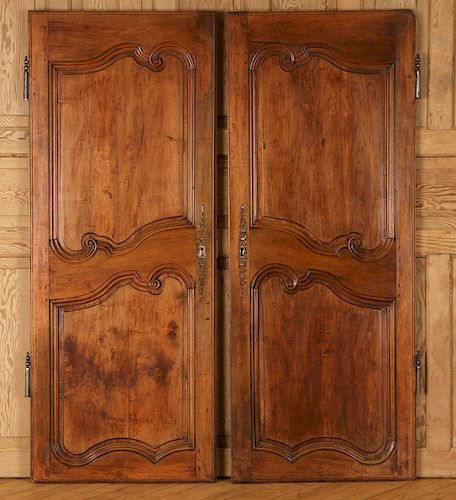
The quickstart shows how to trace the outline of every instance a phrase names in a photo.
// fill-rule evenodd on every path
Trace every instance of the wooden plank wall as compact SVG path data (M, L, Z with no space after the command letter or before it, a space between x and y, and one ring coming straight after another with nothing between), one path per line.
M451 0L130 0L0 0L0 274L0 476L28 476L29 405L23 394L23 359L28 348L29 266L28 104L22 101L22 61L27 52L27 10L218 10L220 23L224 18L224 10L322 10L411 8L417 13L417 48L422 58L422 98L417 104L417 300L418 343L424 355L423 385L427 391L419 395L417 412L418 474L422 476L456 476L456 426L452 423L456 410L456 386L453 382L456 353L454 346L456 319L453 306L456 282L453 278L456 267L456 150L455 21L455 2ZM220 369L218 417L219 472L229 476L230 417L228 363L229 310L227 212L227 136L224 32L220 30L219 85L223 87L218 100L218 223L220 228L218 353Z

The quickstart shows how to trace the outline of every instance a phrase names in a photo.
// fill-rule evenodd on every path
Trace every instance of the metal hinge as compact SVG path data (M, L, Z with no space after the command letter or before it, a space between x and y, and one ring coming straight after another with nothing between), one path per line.
M26 55L24 59L23 76L23 97L24 101L29 101L29 60L27 56Z
M421 97L421 82L420 71L421 61L420 54L416 54L415 61L415 78L416 76L415 85L415 99L420 99Z
M421 393L422 389L422 385L421 381L422 377L422 373L421 354L419 350L415 353L414 360L416 376L416 392L417 394Z
M25 397L29 398L31 395L30 381L31 371L31 360L29 352L26 353L25 362Z

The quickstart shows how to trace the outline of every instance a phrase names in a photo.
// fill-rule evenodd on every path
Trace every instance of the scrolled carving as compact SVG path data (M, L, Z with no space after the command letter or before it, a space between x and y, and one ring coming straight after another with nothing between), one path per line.
M188 220L180 218L169 218L149 223L139 228L126 239L120 242L116 242L109 238L92 232L84 234L81 239L81 250L73 250L64 245L60 240L55 238L50 240L50 245L54 253L59 257L64 260L81 262L89 259L100 251L104 252L107 256L120 255L128 253L141 245L147 239L151 236L160 232L173 229L193 226Z
M190 360L190 354L194 340L194 326L193 322L194 294L195 284L192 277L185 271L178 267L165 264L152 270L146 278L135 272L129 271L116 274L95 290L86 295L69 299L50 301L51 321L52 368L51 376L52 384L51 413L52 417L51 434L51 448L55 456L60 462L70 466L84 466L108 453L127 451L141 455L153 463L157 463L170 454L188 450L194 450L194 408L191 398L193 381L193 369L189 369L182 400L184 420L183 436L152 446L145 442L125 437L114 437L95 444L81 453L73 453L64 446L64 411L61 394L64 382L63 369L59 355L61 351L59 345L64 337L64 313L94 307L105 301L110 297L120 288L128 285L139 291L157 295L163 293L166 279L176 279L187 292L186 314L187 334L187 356Z
M309 62L309 60L315 57L319 57L327 61L340 69L351 72L362 73L378 73L383 71L395 63L394 59L387 61L382 64L371 64L371 65L349 60L344 57L333 48L322 44L316 45L309 45L297 47L292 47L284 44L276 43L269 43L263 45L255 51L250 60L249 69L251 72L256 71L265 59L269 57L278 57L280 66L285 71L291 71Z
M356 232L352 232L344 235L340 235L328 242L321 240L314 235L305 227L293 221L285 221L269 216L265 216L255 224L255 227L262 228L260 227L269 228L290 234L311 250L322 255L338 256L343 249L347 249L354 258L360 261L377 261L382 259L388 255L395 247L395 238L385 238L374 248L370 249L364 247L362 236Z
M343 282L329 272L312 269L308 269L304 275L299 277L289 267L282 265L273 265L261 269L257 272L252 281L252 288L257 289L267 280L275 276L283 277L283 289L285 293L294 294L302 290L306 290L319 283L325 286L341 299L354 305L370 308L382 309L394 302L395 297L380 297L363 294L360 294L343 284Z
M81 238L81 249L73 249L66 245L59 218L63 208L59 190L61 173L57 148L60 126L58 108L58 74L71 75L86 74L102 71L122 58L131 57L137 64L157 73L166 69L166 61L169 56L179 60L184 70L184 101L187 109L186 138L187 147L186 162L186 173L189 187L193 185L195 166L194 152L195 148L195 123L196 63L191 53L184 46L170 42L157 45L148 52L142 47L136 44L120 44L91 59L76 61L55 61L50 66L50 114L52 118L51 191L51 226L50 245L54 253L61 259L71 261L82 261L92 258L99 250L109 255L128 253L150 236L160 231L194 225L194 197L193 190L189 189L187 203L183 210L184 214L153 221L134 230L128 238L119 242L113 241L110 237L92 232L84 233Z
M251 398L253 402L253 436L252 449L258 451L269 452L280 456L292 464L309 453L323 450L340 452L363 464L380 464L390 457L396 447L395 434L395 406L394 393L391 389L391 380L390 375L391 365L388 363L383 366L382 381L381 385L384 414L382 420L382 441L376 450L364 450L354 443L338 437L321 436L308 438L294 445L270 438L266 435L262 414L264 403L261 392L262 368L259 340L261 334L260 315L261 288L264 283L275 277L282 279L282 291L287 294L295 294L319 284L326 286L341 299L358 306L379 309L381 314L382 338L383 349L387 352L390 348L392 334L390 330L391 319L394 312L394 297L370 297L358 295L346 287L336 278L329 273L316 270L307 270L303 276L298 276L290 267L283 265L271 265L259 270L252 280L253 293L251 297L251 305L253 316L251 342L252 356L251 379Z
M192 71L196 70L196 64L190 52L180 45L173 43L164 43L155 47L150 53L146 54L141 45L135 48L132 55L137 62L153 71L162 71L166 66L166 55L172 55L176 57L184 64L188 71Z
M386 256L395 245L393 215L394 209L393 158L385 158L385 171L386 175L384 205L384 220L383 235L376 248L366 248L359 233L353 232L337 236L328 242L319 239L304 226L294 221L281 219L267 214L259 214L259 207L258 188L256 180L259 176L257 133L257 112L258 72L265 60L271 57L276 58L281 69L287 72L291 72L305 65L313 58L323 59L335 67L350 73L373 74L385 73L385 113L386 143L390 142L389 136L393 133L392 119L390 109L394 104L394 72L395 58L390 60L370 65L347 59L331 47L323 45L292 46L279 43L266 43L259 46L252 54L249 65L249 85L250 89L249 102L250 152L251 192L252 227L267 227L287 232L298 238L306 246L317 253L324 255L338 255L342 249L347 248L354 258L361 261L374 261L379 260Z

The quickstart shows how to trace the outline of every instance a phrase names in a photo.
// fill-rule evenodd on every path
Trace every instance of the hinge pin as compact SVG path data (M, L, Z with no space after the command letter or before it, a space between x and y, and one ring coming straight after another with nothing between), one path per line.
M415 98L420 100L421 96L421 82L420 71L421 61L420 56L421 55L417 54L415 60L415 74L416 78L415 85Z
M417 351L415 355L415 360L416 380L416 392L417 394L421 393L421 367L422 369L421 362L421 355L420 351Z
M24 84L23 91L23 97L24 101L29 101L29 60L27 56L25 56L24 60L24 64L23 73L24 71L23 78L23 86Z
M25 362L25 397L29 398L31 395L30 383L31 367L31 360L29 352L26 353Z

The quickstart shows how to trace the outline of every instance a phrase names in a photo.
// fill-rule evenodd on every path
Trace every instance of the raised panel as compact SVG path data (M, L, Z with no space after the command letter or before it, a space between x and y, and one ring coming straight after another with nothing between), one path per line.
M86 297L63 302L53 301L53 391L53 449L59 460L67 465L84 465L109 452L130 451L144 456L154 463L173 452L194 449L193 373L193 354L194 330L193 309L194 283L180 271L162 269L152 273L146 281L137 275L120 275ZM81 421L81 410L85 417Z
M301 279L287 268L270 268L261 271L254 281L254 292L252 296L253 326L252 349L253 355L252 398L254 402L253 449L277 454L290 462L295 462L304 455L321 450L334 450L349 456L364 464L382 463L392 452L395 445L395 399L391 379L394 368L394 327L391 314L394 302L377 299L368 304L327 277L310 272Z
M406 478L414 476L413 380L414 331L413 274L414 257L413 200L414 178L413 151L413 17L408 11L386 12L313 12L232 14L229 18L230 78L230 191L231 332L233 415L233 477L235 481L281 481Z
M214 344L214 150L214 15L210 13L133 13L36 12L31 14L31 112L32 226L32 314L33 404L32 475L38 481L206 481L215 478Z
M347 60L326 46L294 47L281 44L269 44L253 48L250 65L250 112L252 200L253 223L286 227L285 221L291 221L296 229L322 242L329 242L342 235L356 233L360 246L372 249L385 244L385 238L394 236L389 204L395 203L391 187L393 166L388 155L388 145L391 140L390 110L393 98L391 84L394 80L394 64L378 65L361 64Z
M171 223L173 227L194 222L194 133L195 63L192 56L186 49L175 44L161 44L146 54L140 46L117 45L111 48L100 57L79 63L53 63L51 84L53 127L53 234L54 248L65 258L84 258L95 250L96 240L102 237L113 244L127 241L138 229L143 233Z

